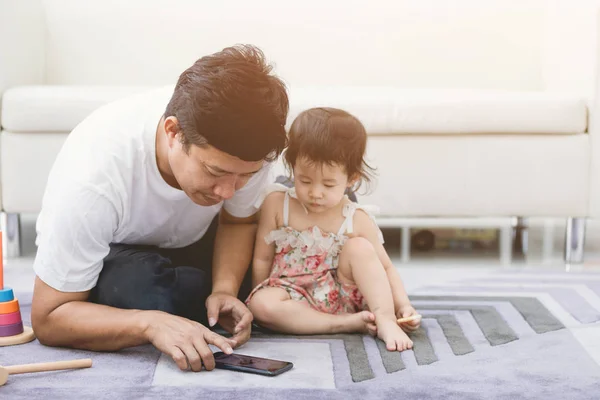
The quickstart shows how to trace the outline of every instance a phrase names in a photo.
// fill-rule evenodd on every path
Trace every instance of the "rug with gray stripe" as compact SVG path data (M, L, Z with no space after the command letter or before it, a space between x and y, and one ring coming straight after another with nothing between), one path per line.
M72 398L126 399L171 397L237 399L281 399L283 395L301 399L324 398L343 399L347 398L490 399L599 399L600 393L600 274L570 273L517 273L500 271L485 278L460 280L441 286L424 287L409 295L415 307L424 316L421 329L412 334L415 349L403 352L388 352L380 340L360 335L289 336L255 330L249 343L239 349L239 353L292 361L295 369L273 378L220 370L196 373L180 371L170 359L149 346L141 346L114 353L99 353L44 347L36 341L25 345L0 348L0 365L89 357L95 361L92 369L13 376L0 391L1 398ZM29 322L30 294L19 293L24 321Z

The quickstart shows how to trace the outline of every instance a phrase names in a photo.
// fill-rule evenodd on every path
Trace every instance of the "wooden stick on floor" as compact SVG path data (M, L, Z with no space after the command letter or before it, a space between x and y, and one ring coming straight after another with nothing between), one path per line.
M85 368L88 368L92 366L92 359L81 359L77 360L51 362L17 365L5 367L0 366L0 386L5 384L9 375L13 375L27 373L43 372L61 370Z

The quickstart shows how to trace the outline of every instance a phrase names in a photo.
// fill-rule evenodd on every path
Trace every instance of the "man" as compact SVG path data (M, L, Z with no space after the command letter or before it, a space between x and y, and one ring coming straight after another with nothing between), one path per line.
M105 351L149 343L172 357L181 369L214 369L214 359L208 344L215 345L227 353L249 340L252 315L237 296L251 261L257 210L255 203L265 185L270 183L270 164L285 147L285 125L288 109L288 98L284 84L272 74L260 50L251 46L236 46L200 59L181 75L174 90L163 89L117 101L95 111L70 134L51 171L37 224L37 254L34 264L36 276L32 308L32 324L39 340L46 345ZM228 339L204 326L208 320L210 327L217 323L233 335Z

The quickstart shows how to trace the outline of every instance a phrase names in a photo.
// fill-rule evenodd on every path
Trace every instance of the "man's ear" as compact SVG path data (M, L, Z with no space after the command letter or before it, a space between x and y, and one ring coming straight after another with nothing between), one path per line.
M173 116L168 116L170 117L165 118L163 125L168 144L171 149L175 140L179 140L180 129L179 124L177 118Z

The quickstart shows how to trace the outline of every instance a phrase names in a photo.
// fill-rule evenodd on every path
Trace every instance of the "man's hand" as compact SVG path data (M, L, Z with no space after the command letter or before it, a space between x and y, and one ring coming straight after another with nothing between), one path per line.
M224 353L229 354L233 352L230 340L213 332L206 327L194 321L160 311L145 311L148 324L146 331L148 340L160 351L172 357L181 370L191 369L196 372L201 370L204 364L205 370L213 370L215 366L214 355L207 344L211 344L221 349Z
M397 311L396 315L398 319L403 318L409 317L418 314L414 308L410 305L406 305L399 308ZM419 328L421 323L421 318L414 320L405 322L400 324L400 326L405 332L409 333L415 331Z
M218 323L222 326L221 327L233 335L230 341L235 348L245 343L249 340L251 332L251 325L253 318L252 314L245 304L235 297L225 293L213 293L206 299L206 304L208 320L211 327Z

